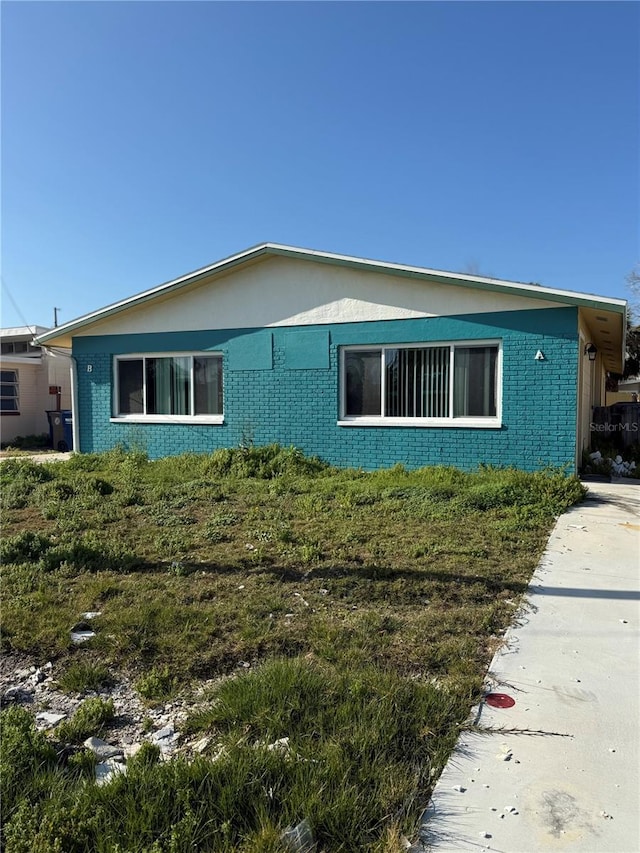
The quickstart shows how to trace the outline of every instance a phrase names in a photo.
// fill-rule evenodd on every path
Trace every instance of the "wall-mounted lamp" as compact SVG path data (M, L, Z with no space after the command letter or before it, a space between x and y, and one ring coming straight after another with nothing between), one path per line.
M593 362L596 358L598 350L595 344L590 342L585 345L584 354L588 356L589 361Z

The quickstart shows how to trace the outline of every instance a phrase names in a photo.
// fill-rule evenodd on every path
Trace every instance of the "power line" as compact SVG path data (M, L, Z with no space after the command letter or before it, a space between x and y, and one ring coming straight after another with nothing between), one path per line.
M3 276L0 274L0 280L2 288L5 292L9 299L14 309L22 321L24 326L30 326L29 322L25 318L10 290Z

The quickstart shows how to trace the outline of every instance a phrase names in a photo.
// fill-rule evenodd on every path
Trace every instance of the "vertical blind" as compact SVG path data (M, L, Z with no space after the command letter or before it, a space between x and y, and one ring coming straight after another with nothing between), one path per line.
M407 348L385 350L386 368L385 415L391 417L409 417L432 418L449 417L449 371L450 351L449 347L434 347L430 348L411 349Z
M497 412L497 370L499 346L495 344L458 346L452 345L413 347L384 347L361 350L348 349L344 356L345 412L346 417L371 416L394 418L439 419L454 417L495 417Z

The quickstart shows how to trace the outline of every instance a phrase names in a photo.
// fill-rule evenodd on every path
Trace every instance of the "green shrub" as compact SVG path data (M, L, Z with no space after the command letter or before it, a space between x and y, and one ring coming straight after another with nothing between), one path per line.
M519 495L517 486L507 482L490 482L473 483L460 498L466 508L476 510L487 510L500 507L510 506L517 502Z
M0 558L3 563L14 563L37 562L51 549L52 543L49 537L36 532L28 531L23 531L15 535L7 538L0 543Z
M172 695L176 688L177 684L177 679L171 675L167 665L162 668L153 668L147 673L139 677L135 684L136 689L143 698L153 700L165 699Z
M113 700L109 699L105 701L97 697L85 699L70 719L62 721L55 731L57 740L64 742L78 743L91 736L97 736L101 734L105 727L115 716Z
M68 760L67 766L72 776L78 778L91 779L95 779L95 769L98 762L98 758L94 752L88 749L83 749L71 755Z
M125 543L112 537L106 542L97 534L91 531L81 536L71 535L52 545L41 557L43 567L48 571L53 571L64 565L67 569L76 572L96 572L108 570L116 572L123 572L134 571L144 565L144 561L133 552L129 548Z
M5 442L0 445L0 449L34 450L47 449L51 449L51 441L48 433L42 433L40 434L31 434L24 436L16 436L9 442Z
M43 733L36 732L32 716L25 710L16 706L0 711L0 797L3 821L8 818L20 799L27 796L32 787L36 774L44 768L52 768L55 764L55 751Z
M33 492L39 484L53 479L53 474L49 465L43 465L35 463L27 459L11 458L3 461L0 467L0 492L2 496L2 506L6 509L18 509L26 507L29 503Z
M215 451L211 458L209 468L212 474L219 477L246 477L260 479L272 479L281 475L311 476L327 470L329 466L316 457L307 457L295 447L283 448L278 443L261 447L226 448Z
M128 762L128 770L134 770L148 768L159 762L161 753L159 747L147 741L143 742L139 750Z

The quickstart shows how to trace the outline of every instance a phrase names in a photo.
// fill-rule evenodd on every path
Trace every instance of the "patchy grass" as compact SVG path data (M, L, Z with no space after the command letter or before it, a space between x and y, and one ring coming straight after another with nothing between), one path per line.
M110 686L112 679L108 667L101 663L83 659L71 661L65 668L57 680L58 686L64 691L71 693L81 693L89 691L98 691L102 688Z
M115 718L113 700L103 700L98 697L85 699L70 719L61 721L56 731L56 736L61 742L79 743L92 736L101 734L106 724Z
M557 470L528 474L510 469L481 468L472 474L444 467L409 472L400 467L373 473L333 469L296 451L272 446L148 461L142 454L118 450L40 466L14 459L0 465L4 505L2 642L6 648L60 661L70 689L100 681L94 663L81 670L82 656L95 655L103 668L129 669L143 698L161 699L202 679L242 672L219 682L206 708L188 722L191 729L209 732L212 753L192 763L141 761L104 789L80 785L77 774L42 763L46 779L5 815L7 850L50 849L58 837L63 849L158 852L194 849L280 851L283 827L307 817L323 850L349 852L395 850L402 831L410 831L480 689L484 672L528 582L555 517L584 495L581 483ZM71 647L70 628L86 610L102 611L92 624L97 636L81 649ZM268 745L287 737L287 749L268 749Z

